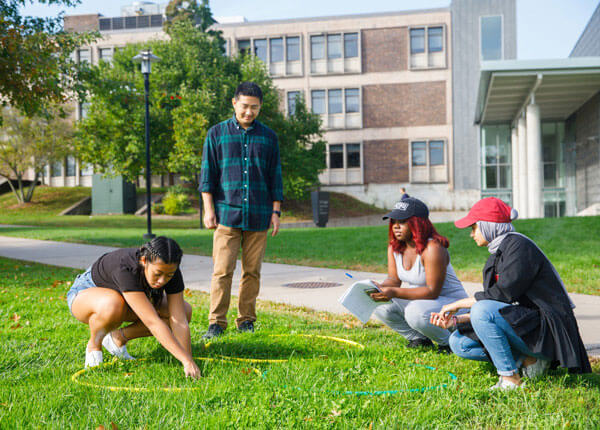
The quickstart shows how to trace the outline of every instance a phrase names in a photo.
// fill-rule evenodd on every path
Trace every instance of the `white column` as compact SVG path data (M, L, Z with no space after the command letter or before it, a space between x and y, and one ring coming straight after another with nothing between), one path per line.
M528 216L531 218L539 218L543 216L542 205L542 189L543 183L541 151L541 127L539 106L535 104L528 104L526 111L527 139L528 193L528 205L529 211Z
M529 214L528 207L527 167L527 131L525 119L524 117L520 117L517 124L518 136L518 158L519 194L519 202L516 208L519 213L519 218L527 218Z
M512 164L511 168L512 178L512 206L516 208L519 203L520 195L519 173L518 168L519 164L518 155L518 131L516 127L511 129L511 158Z

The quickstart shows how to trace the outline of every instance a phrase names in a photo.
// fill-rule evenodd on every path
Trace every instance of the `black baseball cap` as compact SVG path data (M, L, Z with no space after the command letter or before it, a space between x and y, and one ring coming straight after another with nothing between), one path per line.
M421 201L415 198L410 197L402 200L396 203L391 211L383 217L383 221L389 218L395 220L405 220L413 216L416 216L422 218L428 218L429 211L426 205Z

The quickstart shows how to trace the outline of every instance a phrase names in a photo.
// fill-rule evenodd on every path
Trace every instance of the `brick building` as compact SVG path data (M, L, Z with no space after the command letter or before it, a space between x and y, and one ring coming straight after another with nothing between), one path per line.
M406 187L409 193L424 200L434 209L465 209L482 195L479 128L474 123L480 61L510 59L516 57L516 0L452 0L448 8L328 17L248 22L243 19L223 20L215 26L223 32L228 55L251 53L263 60L281 94L282 108L288 113L293 111L297 97L302 96L311 110L321 116L325 129L327 169L320 176L324 189L340 191L383 207L390 207L399 197L400 187ZM75 30L99 30L103 37L99 42L76 53L78 61L109 61L114 50L130 42L166 37L161 28L164 6L143 4L148 10L135 11L124 8L123 16L110 18L97 15L65 16L65 28ZM63 167L62 174L48 177L51 184L88 183L81 173L88 172L71 159L72 169ZM85 116L85 106L79 106L77 117ZM69 170L79 180L70 181Z

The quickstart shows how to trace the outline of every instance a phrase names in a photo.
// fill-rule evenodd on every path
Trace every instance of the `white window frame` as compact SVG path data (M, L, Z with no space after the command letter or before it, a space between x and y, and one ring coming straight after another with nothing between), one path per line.
M307 105L306 99L304 93L304 89L290 89L285 91L285 109L286 115L288 118L291 114L289 110L289 101L288 97L289 93L292 93L297 92L304 100L305 105Z
M408 155L409 175L410 183L448 183L449 171L449 158L448 139L444 137L438 138L413 138L408 140ZM426 164L423 166L413 166L412 153L412 145L417 142L425 142L426 160ZM443 148L444 164L432 166L430 163L430 142L439 142L439 141L443 142ZM436 179L432 173L432 172L436 167L440 170L444 169L443 179Z
M309 74L312 75L328 75L351 74L358 74L362 73L362 35L361 30L356 30L320 32L309 33L307 39L307 49L308 53L307 57L310 65ZM342 54L341 58L332 59L330 60L328 56L328 35L337 35L341 35L341 50ZM324 36L324 59L312 60L312 36ZM345 34L357 34L357 57L345 57ZM325 63L325 72L319 72L313 71L313 61L321 61ZM343 71L330 71L330 61L332 64L336 61L343 63ZM357 71L348 68L346 63L351 61L358 63Z
M481 15L479 18L479 36L478 34L479 56L480 61L497 61L505 59L504 44L504 14L494 14L492 15ZM500 17L501 23L501 28L500 26L501 32L500 39L501 51L501 55L500 59L494 60L483 60L482 43L482 24L483 18L491 18L493 17Z
M98 64L100 61L104 61L110 64L114 63L113 62L115 50L113 46L100 46L98 47L97 48L97 52ZM102 56L102 51L105 50L110 50L111 54L110 61L105 61Z
M448 33L446 24L440 23L439 24L417 25L409 26L407 30L407 50L409 70L413 71L439 69L444 69L448 68ZM420 53L412 54L411 49L411 30L415 30L418 29L424 29L424 52ZM442 51L429 52L429 29L440 27L442 28ZM413 66L413 56L416 56L420 55L426 58L427 65L423 66ZM438 54L443 57L443 65L432 65L432 56Z
M320 114L324 128L329 130L342 129L358 129L362 128L363 124L362 87L358 86L356 87L347 87L325 88L321 88L317 87L309 89L310 103L309 107L312 112L312 103L313 99L312 94L313 91L325 91L325 112ZM329 110L329 92L335 90L342 90L342 112L330 115ZM348 113L346 107L346 90L358 90L358 98L359 112L352 112ZM331 124L335 119L333 115L343 116L344 127L340 127L332 126ZM352 117L357 117L355 125L348 125Z
M304 75L303 38L302 34L290 33L292 34L263 36L241 37L235 38L235 56L240 54L239 40L250 40L250 49L252 56L254 49L254 40L266 40L266 49L267 59L266 64L269 75L275 78L288 77L300 77ZM271 39L282 39L283 45L283 73L272 74L272 65L281 63L282 62L272 63L271 60ZM299 38L299 60L287 61L287 38ZM293 73L289 71L291 66L298 64L299 73Z
M339 185L360 184L364 184L364 145L363 141L350 141L348 142L328 142L326 148L326 168L320 176L320 180L323 184L330 185ZM330 145L343 145L343 167L339 168L330 168ZM347 145L358 144L360 153L359 158L360 165L357 167L347 167L348 156Z

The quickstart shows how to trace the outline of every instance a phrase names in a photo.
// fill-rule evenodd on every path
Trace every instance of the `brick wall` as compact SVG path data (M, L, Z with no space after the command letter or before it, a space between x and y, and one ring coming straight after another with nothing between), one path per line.
M365 183L385 183L408 182L409 178L408 155L408 140L404 139L398 139L396 140L378 140L364 141L363 145L364 173L364 179Z
M363 65L362 69L364 73L373 72L378 72L401 71L407 69L408 50L407 45L407 27L363 30L361 34L362 44L362 59Z
M363 128L397 127L437 125L446 125L446 81L434 81L426 82L399 84L371 85L363 86L362 90L363 98Z
M82 32L95 30L99 30L99 14L89 14L83 15L64 16L64 27L65 31L74 32Z

